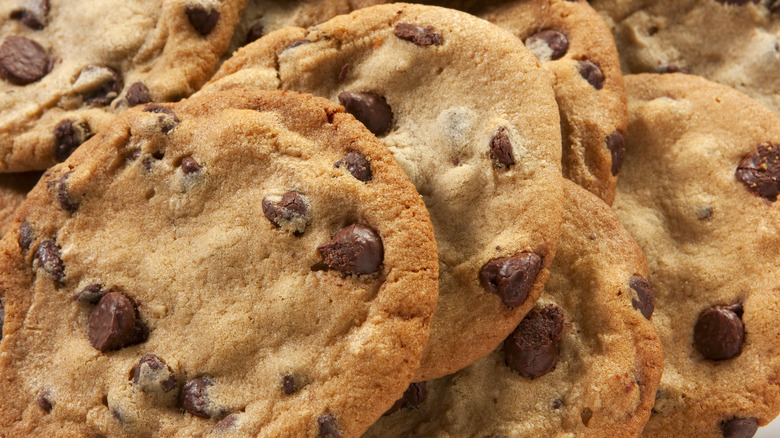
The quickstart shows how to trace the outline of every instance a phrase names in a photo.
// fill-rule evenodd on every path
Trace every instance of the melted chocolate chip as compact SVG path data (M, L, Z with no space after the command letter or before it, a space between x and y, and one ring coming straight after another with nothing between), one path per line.
M327 414L320 415L317 420L319 432L318 434L318 438L341 438L337 423L333 415L329 413L325 413Z
M443 37L431 26L423 27L408 23L400 23L396 25L394 33L398 38L408 41L420 46L441 45L443 42Z
M251 26L247 33L245 44L249 44L255 41L263 36L264 32L264 27L261 22L257 22Z
M42 242L41 242L35 253L36 258L39 262L41 267L59 283L62 284L65 276L65 266L61 258L59 248L53 240L47 240Z
M102 297L89 316L87 331L88 338L93 347L103 352L122 348L144 342L148 336L148 329L138 316L136 307L125 295L119 292L109 292Z
M29 223L25 219L22 223L20 227L20 233L18 239L18 243L22 253L26 253L28 251L33 240L33 234L32 229Z
M721 431L724 438L750 438L754 436L757 431L758 427L757 419L752 417L746 418L735 418L737 417L731 419L722 421L721 424Z
M49 414L53 408L51 400L51 394L49 390L44 390L39 393L36 401L39 407Z
M199 6L191 6L186 8L186 13L190 23L193 27L200 35L205 36L209 34L216 26L220 17L220 12L215 9L207 10Z
M151 99L149 89L141 82L135 82L129 86L126 95L127 102L129 107L133 107L138 105L147 103L151 102Z
M144 107L143 111L153 113L162 114L159 119L161 126L161 131L166 134L167 134L177 126L180 122L180 121L172 109L158 104L150 103Z
M654 295L647 280L640 276L634 275L629 280L629 285L637 294L638 299L632 298L632 304L633 308L639 310L644 317L649 320L654 310Z
M199 172L201 170L201 166L197 162L196 160L191 157L184 157L181 163L182 172L187 175Z
M262 207L265 217L278 228L281 228L287 231L292 231L297 235L301 235L304 231L309 221L308 203L305 197L296 191L292 191L284 194L278 202L273 201L266 196L262 201Z
M71 214L75 213L78 208L78 203L71 199L68 188L67 181L71 174L69 171L59 178L49 182L49 186L53 188L57 200L61 208L65 211Z
M380 136L386 134L391 129L393 116L392 110L384 97L379 95L368 93L355 93L344 91L338 95L338 99L341 105L345 107L346 111L351 114L359 121L365 125L374 135Z
M17 9L11 12L10 17L12 19L20 21L29 28L35 30L42 30L46 24L46 20L50 7L49 0L33 0L25 2L25 7Z
M211 418L213 411L208 392L208 388L214 385L210 378L204 376L193 379L185 383L180 394L180 405L188 412L199 417L207 418Z
M97 304L106 293L101 284L94 283L86 286L74 296L74 299L80 302L84 303L93 304Z
M345 157L335 163L333 167L338 168L345 166L350 173L357 179L364 182L369 182L372 178L372 172L370 162L361 153L353 151L348 153Z
M611 168L612 175L615 176L619 173L622 167L625 152L624 139L623 135L618 131L616 131L606 137L606 146L610 152L612 161Z
M66 119L57 124L54 130L55 146L55 156L59 162L63 162L83 143L93 135L88 127L84 124L80 122L75 122L72 120Z
M599 66L595 63L589 60L580 60L578 69L581 76L591 85L597 90L602 90L604 83L604 76L602 71Z
M490 142L490 150L492 158L501 166L509 167L515 164L511 142L509 138L507 129L503 126L499 127L498 131L493 137Z
M542 376L553 370L557 363L559 355L559 342L564 324L564 318L563 311L558 307L551 304L539 310L534 309L528 313L511 335L504 342L504 348L506 364L522 376L531 379Z
M139 362L133 369L131 378L134 384L140 387L142 391L147 393L154 392L168 392L175 388L177 381L173 371L167 363L157 356L153 354L146 354L141 358Z
M418 409L425 400L427 396L427 386L426 382L416 382L411 384L404 393L384 415L389 415L397 411L402 408L405 408L411 410Z
M323 263L330 268L350 274L370 274L376 272L381 266L383 259L383 246L381 238L373 229L363 225L353 224L338 231L330 241L318 247L317 251L323 256Z
M524 303L541 268L542 260L537 254L524 252L514 256L495 259L491 260L484 264L480 271L479 276L480 283L487 291L497 294L507 308L514 308Z
M0 46L0 77L16 85L25 85L37 81L43 77L49 72L50 62L48 55L41 45L34 41L24 37L16 36L8 36Z
M296 385L295 379L293 375L284 375L282 381L282 389L285 394L289 395L295 393L298 389Z
M748 190L754 194L773 202L777 200L778 194L780 194L780 144L765 143L758 146L756 150L744 158L738 165L735 175L737 179L747 186Z
M569 47L569 43L565 34L557 30L547 29L539 32L526 39L525 44L530 51L535 55L540 62L545 62L558 59L564 56L567 52Z
M89 65L82 70L72 86L83 95L85 104L96 106L105 106L111 103L119 94L123 87L123 79L117 71L107 66Z
M587 407L581 411L581 420L583 424L587 427L592 417L593 413L591 409Z
M744 339L744 325L738 312L742 311L741 305L735 306L715 306L704 311L698 318L694 328L694 344L697 350L706 358L712 360L723 360L732 358L738 355L741 351Z

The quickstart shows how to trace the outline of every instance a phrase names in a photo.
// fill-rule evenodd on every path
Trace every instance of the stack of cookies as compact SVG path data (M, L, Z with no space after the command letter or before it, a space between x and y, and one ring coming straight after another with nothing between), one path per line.
M780 212L780 127L771 61L739 64L690 45L690 38L712 32L707 22L749 20L765 41L780 38L778 2L688 1L681 12L663 2L535 0L443 0L422 5L370 0L168 0L153 2L12 0L0 6L0 230L0 436L135 437L750 437L780 413ZM744 28L739 26L728 49L739 52ZM750 65L755 76L740 82L733 73ZM683 23L700 23L687 35Z

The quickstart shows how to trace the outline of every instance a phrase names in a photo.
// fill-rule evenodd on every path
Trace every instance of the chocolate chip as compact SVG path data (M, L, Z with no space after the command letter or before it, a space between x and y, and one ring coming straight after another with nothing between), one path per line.
M581 420L583 424L587 427L592 417L593 413L591 409L587 407L581 411Z
M318 438L341 438L341 435L338 429L337 423L335 419L331 413L325 413L327 414L320 415L317 420L319 429Z
M289 395L295 393L298 389L296 385L295 379L293 375L284 375L282 381L282 389L285 394Z
M37 81L46 75L49 71L50 63L48 55L41 45L34 41L24 37L16 36L8 36L0 47L0 76L9 82L18 85L25 85Z
M420 46L441 45L443 42L443 37L431 26L423 27L408 23L400 23L396 25L394 33L398 38L408 41Z
M188 412L199 417L207 418L211 418L214 413L209 396L209 387L214 386L210 378L203 376L191 380L185 383L180 394L180 405Z
M11 19L18 20L31 29L35 30L39 30L43 29L46 23L46 19L50 8L49 0L29 0L25 2L25 7L17 9L11 12L10 17Z
M418 409L425 400L427 396L427 386L426 382L414 382L408 387L401 398L398 399L394 404L384 415L389 415L397 411L402 408L405 408L411 410Z
M131 378L134 384L140 387L142 391L147 393L156 392L170 392L176 385L177 381L173 371L167 363L157 356L153 354L146 354L140 360L133 369Z
M150 103L144 107L143 111L153 113L162 114L159 119L161 126L161 131L166 134L167 134L177 126L180 122L180 121L172 109L158 104Z
M71 174L69 171L59 178L49 182L49 186L53 189L56 198L61 208L65 211L71 214L75 213L78 208L78 203L71 198L68 189L67 181Z
M196 160L191 157L184 157L181 163L182 172L186 175L199 172L201 170L201 166L197 162Z
M138 316L136 307L125 295L119 292L109 292L102 297L89 316L87 331L88 338L93 347L103 352L122 348L144 342L148 336L148 329Z
M74 296L74 299L80 302L84 303L93 304L97 304L106 293L101 284L94 283L86 286Z
M647 280L640 276L634 275L629 280L629 285L637 294L638 299L632 298L632 304L633 308L639 310L644 317L649 320L654 310L654 295Z
M756 0L716 0L718 3L730 5L744 5L752 1L756 2L754 1Z
M318 247L317 251L323 256L323 263L330 268L350 274L370 274L376 272L382 264L383 258L383 245L380 236L371 228L363 225L353 224L338 231L330 241Z
M595 63L589 60L579 60L579 72L582 77L597 90L602 90L604 83L604 76L602 71L599 66Z
M74 82L73 89L82 95L86 104L96 106L105 106L111 103L119 94L123 87L123 80L120 74L110 67L98 65L89 65L82 70Z
M771 0L768 5L768 8L771 13L780 14L780 0Z
M126 93L126 97L129 107L133 107L138 105L147 103L151 102L149 90L142 82L136 82L130 85Z
M721 430L724 438L750 438L754 436L758 428L758 423L757 419L752 417L746 418L736 418L736 417L729 420L725 420L721 422Z
M539 32L526 39L525 44L528 49L535 55L540 62L545 62L558 59L564 56L567 52L569 47L569 43L565 34L557 30L547 29Z
M3 336L3 328L4 324L5 312L4 303L2 299L0 299L0 340L2 340Z
M525 317L514 331L504 342L505 363L523 377L533 379L544 375L553 370L557 363L559 355L559 342L564 324L564 318L563 311L558 307L551 304L539 310L533 309Z
M616 131L606 137L606 146L610 152L612 161L611 170L612 175L615 176L620 172L623 162L625 150L623 134L618 131Z
M355 93L344 91L338 95L338 99L341 105L345 107L346 111L351 114L359 121L365 125L374 135L380 136L386 134L391 129L392 125L393 114L391 108L384 97L376 94L368 93Z
M684 69L675 64L666 64L658 67L657 71L659 74L682 73L687 74L690 72L686 69Z
M737 179L747 186L748 190L755 195L760 196L772 202L776 201L780 190L780 145L771 143L765 143L758 146L756 150L744 158L738 165L735 175Z
M199 6L191 6L186 8L186 13L190 22L193 27L200 35L205 36L209 34L215 27L220 17L220 12L215 9L207 10Z
M561 399L557 399L553 401L552 405L553 409L558 409L563 405L563 401Z
M339 168L346 166L347 170L357 179L364 182L372 181L372 172L370 162L365 157L365 156L358 152L353 151L348 153L345 157L335 163L334 167Z
M239 416L238 414L230 414L216 424L213 430L216 432L222 432L232 428L238 422Z
M49 414L53 408L51 400L51 394L49 390L44 390L39 393L36 401L39 407Z
M284 194L278 201L271 197L265 197L262 201L262 207L265 217L278 228L293 232L297 235L301 235L304 231L309 221L308 204L306 197L295 191L291 191Z
M340 70L337 80L337 82L341 83L342 82L346 79L348 73L351 68L351 64L349 63L345 63Z
M54 129L55 147L56 145L55 156L59 162L63 162L83 143L93 135L88 127L84 124L80 122L75 122L72 120L66 119L57 124Z
M63 280L65 275L65 266L61 258L59 248L53 240L47 240L42 242L41 242L35 253L36 258L39 262L41 267L57 281L58 283L63 284Z
M741 306L715 306L704 311L698 318L694 328L694 344L697 350L706 358L712 360L723 360L732 358L738 355L741 351L744 339L744 325L738 312L742 311Z
M26 220L21 223L20 229L20 233L18 239L18 243L22 253L26 253L28 251L33 240L33 235L32 228Z
M498 131L493 137L490 142L490 150L492 158L501 166L509 167L515 164L511 142L509 138L507 129L503 126L499 127Z
M479 275L480 284L488 291L497 294L507 308L514 308L524 303L530 291L541 268L542 261L540 257L533 253L524 252L514 256L494 259L485 263L481 269Z
M287 46L286 45L285 50L295 48L303 45L312 43L313 42L307 39L299 39L294 41Z
M263 36L264 32L264 27L261 22L257 22L253 24L247 33L245 44L249 44L255 41Z

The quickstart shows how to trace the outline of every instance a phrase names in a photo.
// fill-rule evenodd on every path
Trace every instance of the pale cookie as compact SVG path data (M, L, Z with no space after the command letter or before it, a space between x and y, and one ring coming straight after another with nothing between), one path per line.
M657 75L647 74L626 77L629 106L629 122L626 140L627 153L614 207L624 225L635 237L648 258L648 279L656 294L656 312L653 319L663 343L665 355L663 378L644 437L751 437L758 426L768 424L780 411L780 260L780 203L776 200L780 189L780 118L742 93L696 76L680 74Z
M653 294L646 280L646 263L641 251L609 206L577 185L570 182L565 185L566 204L560 242L545 290L538 303L501 347L485 358L456 374L424 383L415 383L393 411L389 412L367 432L366 437L636 437L649 417L662 371L661 345L652 323Z
M199 93L238 86L302 90L340 102L382 140L413 181L431 213L439 249L440 271L440 298L431 330L431 340L416 381L439 377L460 369L492 351L516 326L541 293L558 238L562 207L560 160L560 125L550 78L518 39L496 26L462 12L429 6L394 4L361 9L308 29L288 28L270 34L241 49Z
M37 172L27 172L29 173L7 174L0 174L0 237L10 230L14 217L15 212L25 199L27 194L39 180L41 173Z
M357 437L404 392L420 362L436 301L437 273L435 236L422 200L387 150L355 119L332 102L299 93L234 90L176 104L145 104L129 111L62 163L49 170L21 208L22 221L0 244L5 323L0 351L0 436L217 437Z
M65 159L78 146L105 127L121 111L138 104L179 100L196 91L213 73L229 41L246 0L103 0L87 2L75 0L4 0L0 5L0 173L46 168Z

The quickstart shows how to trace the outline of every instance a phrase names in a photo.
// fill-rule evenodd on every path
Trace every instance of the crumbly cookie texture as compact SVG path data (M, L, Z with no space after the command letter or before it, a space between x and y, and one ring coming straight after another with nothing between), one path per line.
M27 194L39 180L41 176L41 172L26 172L28 173L10 174L0 174L0 237L4 236L11 228L15 215L16 211L25 200Z
M550 77L518 39L497 26L458 11L429 6L394 4L365 8L307 29L287 28L270 34L238 51L199 93L234 87L279 88L306 91L341 103L385 143L422 195L431 214L439 249L440 273L440 298L431 330L431 340L416 381L447 375L488 354L512 331L540 295L558 238L562 207L559 119Z
M246 0L142 0L136 1L104 0L87 3L75 0L7 0L0 4L0 172L14 172L47 168L66 159L78 146L105 127L119 113L130 107L151 102L175 101L193 93L212 75L222 54L227 47Z
M399 408L383 416L367 433L365 437L460 437L473 436L552 437L577 436L600 437L637 437L650 415L662 370L662 354L660 341L652 323L654 302L651 288L646 280L646 263L641 251L609 206L577 185L566 182L566 205L560 243L544 293L535 307L496 351L456 374L417 385L415 393L406 393Z
M0 244L5 319L0 355L3 401L0 405L0 435L13 436L189 437L193 436L354 437L364 432L405 390L419 365L436 301L438 269L433 229L421 198L392 157L360 123L332 102L299 93L234 90L176 104L147 104L127 112L63 163L49 170L20 210L21 221ZM370 179L357 171L370 167Z
M780 57L778 53L778 40L780 36L780 3L775 0L593 0L589 3L601 13L610 24L616 41L624 73L659 72L689 72L729 86L747 94L780 115Z
M649 437L687 436L696 437L752 436L757 426L768 424L780 411L780 354L777 343L780 317L780 206L777 199L780 183L780 117L736 90L691 75L677 74L662 75L644 74L626 76L629 107L626 159L614 206L623 224L633 234L648 258L648 279L656 294L656 311L653 318L665 351L663 376L651 417L642 435Z

